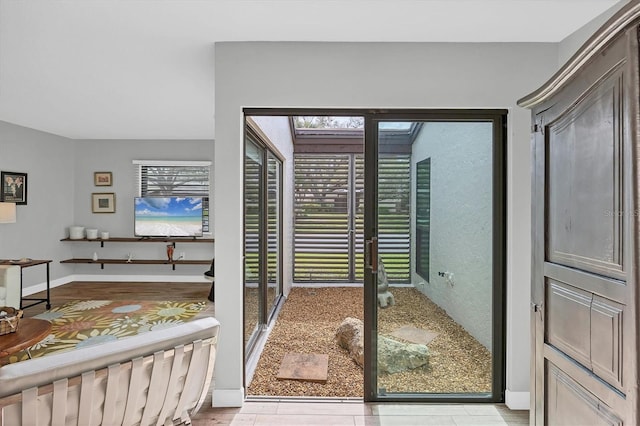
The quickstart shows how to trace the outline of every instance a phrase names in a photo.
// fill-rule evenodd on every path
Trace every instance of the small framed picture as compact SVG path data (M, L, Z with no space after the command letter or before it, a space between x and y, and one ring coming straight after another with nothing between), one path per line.
M1 183L0 190L0 201L9 202L13 202L20 205L27 205L27 174L25 173L2 171L0 174Z
M92 193L92 213L115 213L115 193Z
M112 172L94 172L94 185L97 186L112 186Z

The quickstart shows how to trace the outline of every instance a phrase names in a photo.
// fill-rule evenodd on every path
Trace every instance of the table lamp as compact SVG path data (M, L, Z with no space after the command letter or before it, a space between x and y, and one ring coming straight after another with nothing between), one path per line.
M0 202L0 223L16 223L16 204L9 202Z

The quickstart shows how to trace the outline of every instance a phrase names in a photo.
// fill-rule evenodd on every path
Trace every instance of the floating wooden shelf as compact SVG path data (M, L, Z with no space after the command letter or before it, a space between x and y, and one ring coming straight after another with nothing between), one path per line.
M101 247L104 247L104 243L112 242L117 243L173 243L175 246L175 243L214 243L216 239L210 238L180 237L158 237L160 238L152 237L111 237L108 239L102 239L98 238L94 239L86 239L88 238L78 239L64 238L59 241L72 242L90 242L94 243L98 242L101 243Z
M210 265L212 260L177 260L173 261L153 259L133 259L129 261L125 259L102 259L94 260L90 258L73 258L60 261L60 263L79 264L100 264L103 270L105 264L147 265L171 265L175 271L175 265Z
M60 261L60 263L75 264L100 264L103 270L105 264L136 265L171 265L174 271L176 265L211 265L211 259L203 260L175 260L171 261L164 259L134 259L130 260L124 259L102 259L94 260L90 258L73 258ZM178 243L214 243L214 238L178 237L111 237L108 239L89 239L85 238L79 239L64 238L59 241L68 242L83 242L100 243L101 247L106 243L172 243L174 247Z

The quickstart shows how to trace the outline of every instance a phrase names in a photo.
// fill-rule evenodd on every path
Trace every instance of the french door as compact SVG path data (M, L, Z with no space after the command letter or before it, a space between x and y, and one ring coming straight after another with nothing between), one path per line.
M491 401L504 401L504 341L503 334L505 217L504 212L504 135L506 111L477 111L399 112L365 114L365 401ZM394 224L405 208L409 211L410 258L405 259L410 286L397 285L400 281L386 273L397 261L392 245L387 244L390 235L396 235ZM391 190L384 171L390 151L406 153L410 166L408 185Z
M290 247L295 258L294 281L337 282L364 279L364 400L373 401L503 402L504 384L505 194L506 111L500 110L332 110L324 111L249 109L244 114L268 116L334 115L363 117L364 154L347 142L335 149L338 130L322 144L317 130L313 138L293 129L291 161L295 163L294 211L285 212L285 223L295 222L295 238ZM248 139L245 175L246 260L245 301L246 344L248 352L256 334L250 330L263 328L268 315L266 305L257 305L256 317L250 317L251 289L267 285L263 275L269 259L259 257L257 246L266 249L259 206L266 206L266 174L267 157L251 153L261 146Z

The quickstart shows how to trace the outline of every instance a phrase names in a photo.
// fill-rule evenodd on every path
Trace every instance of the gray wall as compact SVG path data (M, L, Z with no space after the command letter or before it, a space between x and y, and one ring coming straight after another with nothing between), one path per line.
M0 121L0 170L27 173L27 205L17 205L17 222L13 224L0 224L0 258L11 259L26 257L37 259L52 259L51 270L51 280L57 280L71 273L72 268L59 264L59 260L70 255L70 249L58 240L64 237L64 225L74 213L76 176L75 175L75 142L69 139ZM33 286L41 289L46 279L44 265L24 269L23 282L25 287Z
M146 266L118 265L106 266L103 271L98 265L59 264L60 260L72 257L91 257L94 251L101 257L124 258L128 252L133 252L136 258L165 258L165 244L129 244L107 243L103 249L97 243L61 242L68 234L69 225L80 225L109 231L112 236L133 237L133 198L136 193L135 170L132 159L181 160L213 160L214 149L212 140L190 141L160 140L152 141L126 140L73 140L0 121L0 170L28 173L28 205L17 206L17 224L0 224L0 258L18 258L23 257L51 259L51 277L53 287L73 280L190 281L204 281L202 274L207 266L177 266L175 272L168 266ZM112 214L95 214L91 212L91 192L114 192L116 196L116 212ZM29 294L44 289L45 275L43 266L24 269L24 293ZM211 259L214 247L204 244L177 244L176 253L185 252L187 259ZM113 187L96 187L93 183L93 171L111 171L113 175ZM216 223L211 219L211 231Z
M629 0L621 0L605 12L576 31L564 39L558 46L558 65L561 66L574 54L589 37L597 31L599 27L605 23L612 15L625 5L631 1Z
M76 200L73 216L63 225L66 231L69 225L77 225L96 228L100 231L107 230L111 236L133 237L133 220L134 198L137 194L136 169L132 160L184 160L213 161L213 140L82 140L75 143L77 163L75 167L76 191ZM101 279L128 279L127 275L137 275L136 280L192 280L203 281L203 273L207 266L177 266L174 272L170 266L130 265L108 265L103 271L96 265L87 265L77 264L74 269L75 274L81 274L82 279L95 275ZM96 244L69 242L74 257L91 257L95 251L99 257L110 258L125 258L130 251L135 258L165 259L166 255L165 244L142 243L138 244L106 243L103 249ZM114 192L116 197L116 213L91 213L91 196L92 192ZM210 259L213 255L213 247L209 244L177 244L174 257L184 251L187 259ZM93 185L93 175L94 171L111 171L113 175L113 187L97 187ZM216 224L210 212L210 229L212 232Z
M556 70L558 54L556 44L504 43L499 44L415 43L289 43L229 42L216 44L215 100L216 120L216 241L217 281L225 283L225 292L220 292L216 314L225 329L220 342L218 363L226 368L217 371L214 399L219 406L242 403L242 312L237 309L242 303L242 107L447 108L508 108L508 147L507 340L507 399L515 395L519 405L528 406L529 362L530 208L529 145L530 113L516 106L516 100L537 88Z

